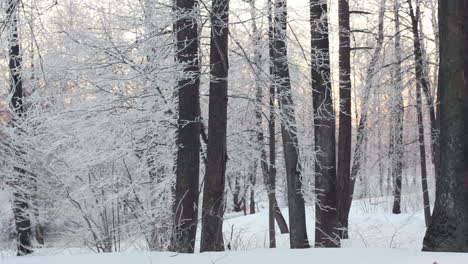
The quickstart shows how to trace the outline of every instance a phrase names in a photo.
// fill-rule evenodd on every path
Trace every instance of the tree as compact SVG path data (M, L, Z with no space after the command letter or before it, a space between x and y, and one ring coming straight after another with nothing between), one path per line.
M438 147L439 147L437 138L438 134L438 129L437 127L435 105L434 98L431 92L427 64L427 60L424 47L423 36L424 36L421 18L421 12L420 10L421 0L416 0L416 4L414 9L412 1L408 0L410 18L411 20L411 29L413 36L413 44L417 85L419 85L418 91L422 89L425 96L427 106L429 110L429 125L431 132L431 140L430 149L436 177L438 172ZM425 184L427 190L427 180L422 180L423 186L424 197L425 208L427 208L429 204L429 198L424 189ZM430 220L430 208L425 211L426 222ZM436 50L438 47L438 33L436 31L434 37L435 37ZM416 98L422 103L422 97L420 94L421 99ZM421 164L424 162L421 157ZM422 178L426 178L422 174ZM432 27L436 30L438 28Z
M263 96L261 76L262 69L261 66L262 56L260 44L261 39L261 35L257 25L257 9L255 0L247 0L250 8L252 37L253 54L252 65L252 71L254 76L255 94L255 105L254 109L255 121L255 138L256 142L255 147L258 153L260 153L259 158L254 160L254 172L256 173L251 172L250 185L251 183L250 202L249 204L250 208L250 214L255 214L255 199L254 195L255 193L254 189L256 182L256 176L258 161L259 159L264 179L268 173L268 166L266 163L266 152L264 148L264 135L262 123L263 123L262 112Z
M401 191L402 183L403 161L404 148L403 141L403 127L404 109L402 75L401 65L402 61L400 22L400 13L399 15L400 5L399 0L394 0L394 17L395 31L394 48L395 52L394 77L394 90L392 94L394 95L394 102L391 109L392 123L390 139L391 163L391 177L394 182L394 189L393 191L394 199L392 211L395 214L401 214Z
M23 97L22 58L18 30L18 17L19 1L15 0L9 0L6 12L7 17L6 22L10 30L8 38L9 71L10 75L11 105L13 111L13 124L23 117L24 113ZM12 184L14 189L13 196L13 211L14 215L17 239L17 255L20 256L32 253L32 245L31 241L32 235L32 230L30 217L28 214L29 203L28 192L28 181L24 170L21 165L14 168L14 174ZM22 164L21 151L20 145L14 152Z
M223 233L222 231L225 199L224 197L227 148L226 141L228 93L228 71L229 67L228 58L228 33L229 11L229 0L213 0L210 16L211 20L211 36L210 59L211 70L210 83L208 139L206 173L204 183L202 217L202 227L200 251L224 251Z
M337 234L338 221L336 195L335 121L335 115L333 107L331 83L330 82L330 66L329 51L328 12L327 1L321 0L310 0L311 45L312 61L312 90L314 114L315 140L315 150L316 154L315 171L315 190L316 196L315 209L316 213L315 234L315 247L339 247L341 243Z
M339 9L339 55L340 105L339 120L338 143L337 180L337 210L339 217L339 223L342 230L341 238L348 238L348 219L349 211L348 207L352 198L351 191L351 180L350 176L351 168L351 152L352 130L351 103L351 69L350 54L351 50L350 43L350 19L349 0L342 0L338 1Z
M466 14L466 1L455 0L453 1L439 1L440 56L439 79L440 103L440 130L440 162L439 175L436 179L436 198L431 222L426 231L423 243L423 251L430 251L468 252L468 186L466 185L468 176L468 144L466 136L467 132L468 110L467 100L468 96L468 88L465 77L467 73L468 57L466 48L468 41Z
M305 205L304 199L302 195L302 186L301 167L299 161L299 153L295 112L291 86L289 68L287 54L287 38L286 34L287 26L287 7L286 0L275 0L274 35L274 41L273 45L274 51L273 64L274 62L273 76L274 84L278 92L278 99L281 112L281 131L286 168L289 213L290 245L291 248L306 248L310 247L308 242L306 226Z
M426 227L430 224L431 213L427 180L426 152L425 143L424 128L422 104L422 98L421 89L429 92L428 81L425 75L423 60L423 52L421 44L421 40L419 30L420 13L419 0L416 1L416 13L412 5L412 1L408 0L410 11L410 15L412 23L413 42L415 63L416 83L416 102L418 130L418 135L420 155L421 175L421 179L423 195L424 211ZM431 116L431 126L435 125L435 112L431 100L429 105ZM432 134L436 133L433 128Z
M263 96L260 85L260 67L259 63L260 57L260 50L256 51L255 67L256 89L256 100L255 111L256 123L257 145L260 150L260 163L264 182L267 192L269 204L269 248L276 248L275 219L278 224L281 233L288 233L289 229L278 205L276 197L276 118L275 107L276 89L273 82L269 82L269 108L268 131L269 142L268 140L269 153L268 162L266 152L263 147L264 137L262 125L262 112L261 108ZM274 77L274 53L275 55L274 46L273 9L271 0L268 0L268 42L269 64L269 76ZM255 8L252 4L251 8Z
M198 37L198 25L196 17L198 12L198 1L194 0L176 0L176 9L178 19L174 25L176 37L176 59L181 65L183 70L184 76L180 77L177 88L178 100L178 122L177 141L176 182L174 212L174 232L171 244L171 248L175 251L185 253L193 253L194 251L197 223L199 187L200 145L200 104L199 93L200 79L199 81L200 70L198 54L199 42Z

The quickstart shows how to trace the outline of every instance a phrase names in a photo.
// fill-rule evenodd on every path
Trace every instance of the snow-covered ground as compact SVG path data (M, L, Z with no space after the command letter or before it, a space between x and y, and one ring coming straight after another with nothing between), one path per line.
M455 253L423 253L418 251L395 249L383 249L345 248L343 249L309 249L299 250L277 249L261 249L249 251L230 251L218 253L186 254L178 254L167 252L156 253L142 252L103 254L99 254L40 256L14 257L0 258L0 263L5 264L259 264L263 263L270 264L308 263L327 264L432 264L436 263L441 264L464 264L468 263L468 258L467 254Z
M468 264L468 253L424 253L420 251L425 229L423 215L421 209L414 213L405 213L398 215L393 215L389 213L390 200L380 198L354 201L350 219L350 240L343 241L343 248L337 249L314 249L292 250L288 249L289 244L288 235L280 235L278 230L277 243L278 249L265 249L268 244L268 219L266 210L253 215L229 214L224 224L225 242L230 244L232 251L217 253L177 254L169 252L149 252L138 250L131 250L127 252L110 254L92 254L83 249L68 249L46 248L37 250L33 256L21 257L15 257L9 252L0 253L0 264L157 264L185 264L189 263L198 264L240 264L259 263L278 264L301 263L336 264L448 264ZM307 220L310 240L313 241L313 208L308 208ZM283 208L284 215L287 219L287 209Z

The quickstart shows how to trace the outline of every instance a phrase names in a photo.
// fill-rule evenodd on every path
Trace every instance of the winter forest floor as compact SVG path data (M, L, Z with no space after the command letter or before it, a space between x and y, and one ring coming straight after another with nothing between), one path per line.
M277 229L277 249L264 249L268 246L267 233L268 219L266 210L262 210L254 215L228 214L224 226L226 244L230 243L231 251L216 253L179 254L168 252L150 252L138 250L129 250L123 253L101 254L93 254L84 249L65 249L51 248L37 249L33 256L21 257L14 257L10 251L0 251L0 264L124 264L128 263L137 264L236 264L261 263L276 264L299 263L342 264L468 264L468 254L458 253L424 253L420 251L425 229L422 209L414 213L405 213L398 215L391 215L388 208L391 204L389 199L373 199L354 201L350 219L350 235L351 239L343 241L343 248L337 249L315 249L293 250L288 249L289 242L287 234L281 235ZM309 233L309 240L313 242L313 208L308 208L307 220ZM409 212L411 205L407 204L403 211ZM287 208L281 208L287 219Z

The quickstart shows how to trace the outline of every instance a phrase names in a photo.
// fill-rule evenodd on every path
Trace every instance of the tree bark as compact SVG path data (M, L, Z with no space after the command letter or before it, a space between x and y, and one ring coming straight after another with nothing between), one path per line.
M348 200L352 199L351 194L351 180L350 176L351 166L351 151L352 131L351 102L351 75L350 52L350 19L349 0L339 0L338 4L339 6L339 69L340 91L339 89L340 101L338 147L337 176L337 208L339 220L339 224L341 229L341 238L348 238L348 217L347 208Z
M229 67L228 56L228 34L229 12L229 0L213 0L212 5L212 10L210 14L211 22L211 47L210 56L211 74L210 79L209 114L207 161L203 198L201 243L199 251L224 251L223 233L224 199L225 180L227 149L226 141L227 119L228 91L228 71Z
M315 140L316 163L315 164L315 191L316 197L315 208L316 212L315 237L315 247L340 247L340 240L338 226L338 220L336 194L335 119L335 115L333 107L332 94L330 79L329 40L328 25L328 9L326 0L310 0L310 7L311 39L312 67L312 90L314 114Z
M275 89L273 85L271 85L270 90L270 100L269 104L270 108L270 113L268 125L269 131L269 162L268 175L265 175L265 184L267 188L269 204L269 248L276 248L275 222L275 218L276 210L275 212L276 200L276 157L275 118L274 103L275 93Z
M306 226L305 205L304 199L302 193L302 185L301 168L299 160L299 154L295 112L291 86L289 68L287 54L286 34L287 26L287 6L285 0L275 0L274 35L274 73L273 77L274 83L278 91L278 96L281 115L281 130L286 171L287 181L288 200L289 214L290 248L309 248Z
M255 164L254 170L250 175L249 179L250 183L250 190L249 213L251 214L255 214L256 209L254 208L256 207L255 200L255 192L256 178L257 166L258 166L256 161Z
M468 141L466 137L468 130L468 113L468 88L466 80L468 60L467 50L468 38L468 25L465 13L467 6L466 1L460 0L452 1L439 1L440 41L440 66L439 70L440 112L440 139L440 163L439 175L436 179L436 199L431 222L426 232L423 244L423 251L430 251L468 252Z
M199 188L200 142L200 103L199 90L200 82L199 78L200 72L200 68L198 55L199 41L198 26L196 16L198 12L198 1L194 0L176 0L176 10L178 14L178 19L175 24L176 44L176 60L182 65L185 76L181 77L178 82L178 110L179 114L178 121L177 141L176 182L174 213L174 224L173 235L171 245L172 250L183 253L193 253L194 251L197 223Z
M276 123L275 101L276 97L276 88L274 83L270 83L269 92L269 120L268 124L269 130L269 156L270 160L269 169L269 183L268 185L271 191L271 206L273 217L277 222L281 235L289 232L287 223L279 208L276 196ZM273 5L270 0L268 1L269 8L269 50L270 74L271 78L274 78L275 71L274 58L275 54L274 45L273 11ZM272 225L274 229L274 220Z

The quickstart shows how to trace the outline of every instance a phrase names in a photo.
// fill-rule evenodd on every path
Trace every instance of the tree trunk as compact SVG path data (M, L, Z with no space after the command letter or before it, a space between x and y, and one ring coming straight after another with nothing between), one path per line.
M429 201L429 197L427 181L427 173L425 151L425 144L424 129L422 107L422 102L420 86L417 83L416 87L417 91L416 92L416 98L417 102L416 103L417 112L418 128L418 135L420 155L421 177L422 188L423 194L423 198L425 221L426 227L429 226L430 222L431 213Z
M276 87L272 82L270 85L270 118L269 122L270 154L270 175L271 189L273 194L272 197L273 201L274 217L279 228L281 234L289 233L288 225L278 205L278 201L276 199L276 121L275 123L276 116L275 109ZM274 45L274 34L272 9L272 4L273 3L269 2L269 6L270 10L269 15L269 44L270 66L270 76L274 77L274 58L275 54Z
M13 123L16 118L22 118L24 113L23 98L22 65L22 56L20 51L20 47L18 31L18 16L19 0L9 0L6 12L6 25L9 26L8 47L10 82L10 89L12 94L11 101L11 106L14 112ZM14 189L13 196L13 211L14 215L17 239L17 255L20 256L29 254L33 252L31 240L32 236L32 230L30 217L28 214L29 205L28 188L28 183L26 179L24 169L15 166L12 184ZM21 161L21 149L15 153Z
M274 221L276 221L282 234L289 232L287 224L277 204L276 196L274 188L276 186L270 186L271 170L267 160L267 154L264 148L264 135L262 125L263 120L262 115L262 111L263 97L261 81L260 77L261 73L261 53L259 45L260 38L260 34L258 31L256 21L256 12L255 1L249 1L251 6L252 28L254 39L254 55L253 64L255 79L256 93L255 116L256 123L257 145L260 155L260 162L264 183L267 189L270 208L269 209L269 226L270 246L276 245L274 228ZM270 118L268 127L270 136L269 140L270 156L270 162L276 160L275 133L275 116L274 107L275 89L270 86ZM271 13L271 1L269 1L269 36L270 56L272 56L272 50L273 30L271 26L271 22L272 18ZM270 74L272 71L272 63L270 60ZM276 171L273 178L274 182L276 179Z
M186 75L182 77L178 82L178 110L179 114L178 121L177 141L176 184L174 210L174 232L171 243L172 250L183 253L193 253L194 251L197 224L199 185L200 147L200 108L199 91L200 79L199 81L200 69L198 55L199 41L197 20L194 16L198 13L198 2L195 0L176 0L176 9L179 19L175 22L176 46L176 59L183 67L183 71Z
M401 44L400 21L400 14L399 16L400 5L399 1L395 0L394 3L395 35L394 46L396 59L394 73L394 85L395 89L394 94L394 102L392 112L392 122L394 122L391 131L390 143L391 149L391 177L394 182L394 192L393 190L394 200L392 213L397 214L401 214L401 198L402 176L404 147L403 142L403 127L404 109L402 76L401 63L402 60L401 55Z
M437 177L438 171L438 150L439 146L437 137L439 132L437 128L436 119L436 115L434 99L431 92L427 70L424 55L424 51L422 39L422 28L418 27L421 22L420 11L420 0L416 0L416 10L413 10L412 1L408 0L410 11L410 15L412 26L413 42L416 70L416 78L424 93L429 110L430 118L431 140L431 154L434 167L435 176ZM439 36L436 32L436 38Z
M329 79L330 73L328 19L328 9L326 0L310 0L311 43L312 63L312 90L314 114L315 140L316 163L315 164L315 190L316 198L315 207L316 213L315 236L315 247L340 247L340 240L338 228L338 223L336 187L335 126L335 115L333 107L331 83Z
M352 131L351 102L351 80L350 49L350 23L349 4L348 0L339 0L338 4L339 6L339 69L340 91L339 89L340 101L338 147L337 176L337 208L339 220L339 224L341 229L341 238L348 238L348 217L347 208L348 200L352 199L350 192L351 188L351 181L350 177L351 165L351 151Z
M461 203L466 207L464 208L465 216L464 223L466 224L465 229L465 248L464 252L468 252L468 136L467 138L468 132L468 89L465 77L464 79L465 85L465 90L463 99L461 103L462 107L463 107L462 112L464 113L463 118L462 124L464 124L463 130L461 134L465 136L462 137L463 153L463 160L460 164L464 164L463 170L464 195L465 200ZM465 46L464 55L464 76L468 76L468 52L467 48L468 44L468 17L465 11L464 24L464 48ZM438 146L437 158L440 154L440 143ZM468 4L465 0L465 6L464 10L467 10ZM440 124L436 124L436 128L440 131Z
M285 0L275 0L274 35L274 65L273 76L274 84L278 90L278 96L281 113L281 130L286 171L288 196L290 239L290 248L309 248L306 226L305 208L305 204L302 192L302 185L301 168L299 160L299 154L295 112L292 94L288 61L287 54L286 34L287 26L287 6Z
M468 57L466 48L468 43L467 20L465 13L467 6L466 1L459 0L439 1L440 41L440 66L439 70L440 112L440 139L440 164L439 175L436 179L436 199L431 222L426 232L423 244L423 251L435 251L468 252L468 141L467 137L468 111L468 88L465 77L468 72Z
M429 91L428 83L425 74L423 60L423 56L418 27L419 17L419 0L417 0L416 11L416 15L412 5L412 1L408 0L410 11L410 15L412 23L413 42L415 62L416 80L416 102L418 126L418 135L420 154L421 178L423 197L425 221L426 226L429 226L431 214L427 181L427 170L426 163L425 144L424 127L422 103L421 87L425 91ZM431 115L431 126L435 125L435 117L433 103L428 101ZM433 134L435 133L434 128L431 128ZM434 143L434 138L430 140ZM436 150L433 146L432 150Z
M268 196L269 204L269 248L276 248L275 221L274 217L276 213L275 209L276 203L276 195L275 191L276 187L276 149L275 126L275 116L274 107L275 89L273 85L271 85L270 90L270 118L268 123L269 131L269 162L268 175L265 175L265 184L267 187Z
M428 69L427 62L423 39L423 27L420 26L422 22L421 19L420 10L421 0L416 0L416 13L414 17L414 12L409 14L412 20L412 25L413 35L419 35L417 41L419 44L419 52L418 57L420 57L419 63L420 65L421 80L420 83L424 93L429 110L430 123L429 123L431 131L431 141L430 148L432 160L434 167L434 174L436 178L438 174L439 160L438 156L439 154L439 142L438 138L439 130L437 126L436 113L436 108L437 102L434 98L431 87L430 86ZM438 34L436 31L435 38L436 50L438 50Z
M257 162L255 162L254 173L253 171L250 175L249 182L250 180L250 194L249 209L249 213L251 214L255 214L256 209L255 208L256 204L255 203L255 192L256 178L256 174Z
M226 133L227 127L228 83L228 70L229 66L228 57L228 34L229 12L229 0L213 0L212 5L212 12L210 13L211 23L211 46L210 57L211 73L210 79L208 140L207 155L207 164L203 197L202 222L201 242L200 251L224 251L223 232L224 201L225 177L227 157Z

